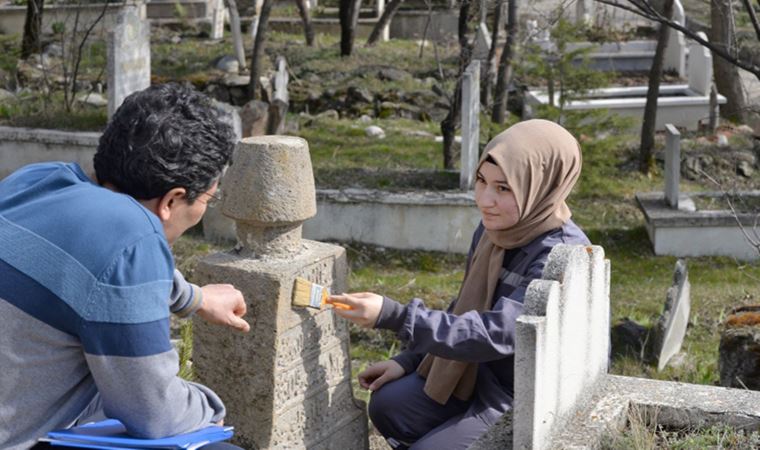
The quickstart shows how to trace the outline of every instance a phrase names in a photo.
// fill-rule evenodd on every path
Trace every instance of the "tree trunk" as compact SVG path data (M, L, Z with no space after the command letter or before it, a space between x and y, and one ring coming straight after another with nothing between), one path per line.
M463 74L472 59L473 44L470 38L469 25L472 13L471 8L472 0L462 0L458 21L458 38L460 46L460 54L457 81L453 97L451 100L449 112L440 125L443 138L443 160L445 169L454 169L454 156L453 147L455 134L458 122L460 121L461 109L461 95L463 78Z
M274 0L264 0L260 15L252 52L251 63L249 89L249 99L260 99L259 86L259 74L261 70L261 57L264 52L266 29L267 31L268 20Z
M44 4L44 0L28 0L24 30L22 41L21 58L25 59L33 54L41 51L41 43L40 38L42 30L42 17Z
M387 5L380 18L373 29L367 41L366 46L372 46L376 44L380 37L384 28L388 25L404 0L391 0L389 4Z
M501 27L502 9L504 4L504 0L497 0L492 27L492 40L487 59L487 65L482 78L481 103L487 107L491 105L491 101L493 88L492 84L496 75L496 65L495 56L499 32L498 32Z
M303 22L306 44L310 47L314 45L314 32L310 14L309 5L307 4L308 0L295 0L297 6L299 10L299 13Z
M341 31L341 39L340 44L341 52L341 56L350 56L352 52L354 40L356 24L357 24L361 4L361 0L340 0L339 7L339 15Z
M727 103L720 108L721 116L734 121L744 122L746 118L745 99L738 68L722 58L713 58L714 79L718 91L726 97ZM731 0L711 0L711 20L710 41L720 46L730 54L738 57L736 42L734 14L731 10L732 4Z
M660 81L663 73L664 53L670 31L670 27L662 24L659 29L656 49L649 75L647 96L642 126L639 156L639 170L645 174L649 174L654 164L653 152ZM674 0L665 0L663 8L663 15L669 19L672 17Z
M506 110L508 97L507 88L512 76L512 62L515 44L517 36L517 0L507 0L508 7L507 22L506 26L507 36L503 50L500 59L494 97L494 101L492 113L492 122L500 124L504 123L506 115Z
M239 71L243 71L246 70L246 63L243 40L241 29L240 18L236 0L225 0L230 16L230 26L233 37L233 44L235 53L239 66Z

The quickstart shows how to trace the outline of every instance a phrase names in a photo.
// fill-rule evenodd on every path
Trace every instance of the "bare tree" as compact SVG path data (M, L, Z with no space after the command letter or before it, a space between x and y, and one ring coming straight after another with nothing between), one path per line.
M261 57L264 51L266 34L268 23L268 19L270 15L274 0L264 0L262 6L253 47L252 51L249 88L249 98L254 99L259 98L259 74L261 70Z
M228 8L230 17L230 26L233 36L234 49L239 66L239 70L246 70L246 63L241 29L240 18L236 0L225 0L227 8Z
M717 90L727 98L726 104L720 108L721 116L742 122L746 119L745 100L739 73L736 66L721 58L713 58L714 79ZM726 52L733 55L738 53L736 42L735 24L733 2L729 0L711 0L711 19L710 40L716 45L723 47ZM749 11L754 14L754 10L749 5Z
M507 98L507 87L512 75L512 61L517 35L517 0L507 0L508 7L506 28L507 36L500 59L494 97L494 101L492 113L492 122L500 124L504 123L506 114Z
M454 159L453 146L456 129L460 118L461 111L461 95L463 74L472 59L473 48L474 44L470 29L472 18L476 16L472 10L472 0L462 0L459 13L458 24L458 39L460 47L460 52L456 87L453 95L450 99L449 106L449 112L440 125L443 138L443 147L444 169L454 169Z
M355 30L358 20L361 4L361 0L340 0L339 7L339 16L341 32L341 38L340 42L341 56L350 56L352 52L355 34Z
M366 46L372 46L376 44L380 37L384 28L389 24L391 20L402 4L403 0L391 0L389 4L386 7L371 33L367 41Z
M297 6L304 26L304 31L306 43L309 47L314 45L314 33L308 2L310 0L295 0Z
M642 173L649 174L654 165L653 153L660 82L663 71L665 48L667 44L669 34L671 30L667 25L661 24L658 34L658 38L655 53L649 75L648 86L642 126L640 147L639 154L639 169ZM674 0L665 0L663 7L663 16L671 20L673 14Z
M493 88L493 82L496 75L496 64L495 57L498 41L499 29L501 28L502 10L504 4L504 0L497 0L494 12L492 28L491 44L487 58L486 69L483 74L481 99L481 103L486 106L491 105L491 100Z
M44 0L27 0L27 8L21 50L21 58L25 59L33 54L41 51L41 43L40 38L42 31L42 19L44 4Z

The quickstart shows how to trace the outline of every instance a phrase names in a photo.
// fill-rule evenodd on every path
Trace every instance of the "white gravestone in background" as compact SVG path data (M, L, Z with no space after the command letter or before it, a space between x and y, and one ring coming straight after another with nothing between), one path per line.
M672 209L678 209L679 205L680 164L680 132L671 124L666 124L666 140L665 163L665 201Z
M700 95L706 96L710 94L710 89L712 84L713 76L712 55L709 49L695 41L691 43L689 51L688 78L688 84L690 89ZM706 34L702 32L697 33L702 39L707 40Z
M124 6L117 15L116 22L113 30L109 32L108 41L108 59L107 63L108 75L108 116L111 117L127 96L134 92L142 90L150 86L150 67L151 63L150 54L150 27L147 21L141 19L141 5Z
M679 77L686 77L686 44L684 34L671 28L668 37L668 41L666 45L663 63L664 70L675 71ZM673 21L685 27L685 15L683 7L679 0L674 0L673 9Z
M223 0L217 0L215 3L214 8L212 13L211 38L215 40L222 39L224 36L224 26L227 13L225 5Z
M460 176L460 187L463 191L472 189L474 178L474 174L479 158L479 137L480 127L479 123L480 109L480 61L476 60L470 63L464 73L462 87L462 121L461 128L462 132Z

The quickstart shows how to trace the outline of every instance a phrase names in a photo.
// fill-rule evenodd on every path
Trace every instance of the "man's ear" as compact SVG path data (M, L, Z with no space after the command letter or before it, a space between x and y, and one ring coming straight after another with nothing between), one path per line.
M178 205L183 201L185 201L186 189L181 187L175 187L170 190L159 199L156 212L159 218L163 222L168 221Z

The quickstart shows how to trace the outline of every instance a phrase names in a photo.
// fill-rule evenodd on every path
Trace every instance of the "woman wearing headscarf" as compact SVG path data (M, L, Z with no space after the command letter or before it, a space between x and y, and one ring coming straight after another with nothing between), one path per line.
M337 314L362 326L394 330L406 345L406 350L389 360L376 363L358 375L360 386L373 391L368 411L374 425L394 449L465 449L511 408L513 398L515 321L521 313L526 289L532 280L540 278L552 247L558 244L589 244L587 237L570 219L571 213L565 201L580 174L581 154L578 142L568 131L555 123L543 120L529 120L514 125L492 139L486 147L476 173L475 200L482 219L473 236L464 279L458 297L446 311L428 310L418 298L405 305L373 293L356 293L331 296L329 302L348 304L352 309L334 309Z

